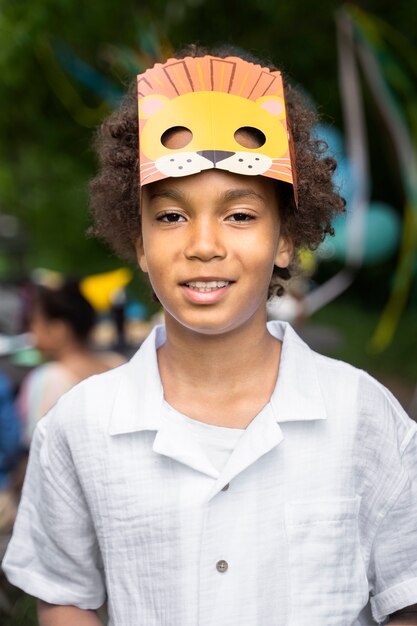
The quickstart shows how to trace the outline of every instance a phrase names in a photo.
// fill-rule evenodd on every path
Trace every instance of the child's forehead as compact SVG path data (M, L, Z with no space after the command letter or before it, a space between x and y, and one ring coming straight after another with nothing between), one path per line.
M162 198L177 200L195 199L202 204L203 199L208 199L226 202L244 198L248 200L270 202L276 198L276 191L275 182L262 176L247 176L216 170L209 170L190 176L163 179L145 186L142 191L146 199L151 200Z

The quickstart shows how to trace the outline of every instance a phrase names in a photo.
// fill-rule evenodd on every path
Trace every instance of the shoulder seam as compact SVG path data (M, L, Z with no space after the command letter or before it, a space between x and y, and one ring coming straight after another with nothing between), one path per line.
M387 388L379 381L363 369L357 370L371 383L380 390L386 400L396 415L401 421L405 425L409 418L411 422L411 427L409 428L405 437L403 441L407 440L407 446L409 437L410 439L417 426L408 416L405 410ZM398 406L393 402L393 398L398 402ZM403 442L400 446L403 447ZM408 418L406 421L405 417Z
M400 452L401 456L403 455L409 444L415 435L417 431L417 423L412 421L411 424L409 431L408 431L400 445Z

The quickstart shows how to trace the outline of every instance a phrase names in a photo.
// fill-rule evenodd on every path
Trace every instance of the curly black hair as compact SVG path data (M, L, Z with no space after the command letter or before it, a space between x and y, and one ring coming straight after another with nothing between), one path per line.
M119 108L103 122L96 135L95 146L100 166L98 174L90 183L90 210L94 221L88 233L106 242L118 256L129 262L136 262L135 243L141 232L139 204L137 85L133 81ZM299 90L291 85L284 76L284 89L288 124L293 137L298 190L298 206L296 206L291 186L277 181L280 218L283 230L293 243L295 252L305 248L313 250L321 243L327 234L334 234L331 223L334 216L345 210L345 202L333 185L332 176L337 165L335 159L324 156L327 146L323 141L313 137L311 131L317 120L317 115L306 102ZM273 70L277 69L274 65L257 58L246 52L225 46L209 50L192 44L174 56L179 59L189 56L198 57L208 54L222 58L229 56L237 56L245 60ZM271 278L269 294L281 295L284 291L282 283L290 278L297 265L297 253L288 269L275 267Z

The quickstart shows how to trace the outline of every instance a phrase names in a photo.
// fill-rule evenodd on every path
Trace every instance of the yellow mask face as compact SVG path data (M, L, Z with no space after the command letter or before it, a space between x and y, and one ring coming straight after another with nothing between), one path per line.
M163 65L158 64L138 77L139 138L140 150L140 184L144 185L164 178L192 175L208 169L216 168L243 175L262 175L295 185L292 153L286 121L286 113L281 74L234 57L223 59L206 56L179 60L173 58ZM177 128L186 130L186 138L179 148L171 149L165 139L168 133Z

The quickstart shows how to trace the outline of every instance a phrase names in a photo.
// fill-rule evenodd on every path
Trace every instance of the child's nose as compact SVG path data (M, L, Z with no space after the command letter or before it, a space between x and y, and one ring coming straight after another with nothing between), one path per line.
M198 154L209 160L214 164L223 160L233 155L235 153L233 152L214 150L203 150L196 153Z
M226 249L221 234L219 225L216 223L209 223L205 220L197 221L189 231L189 239L185 251L185 256L190 259L196 258L204 261L208 261L215 258L224 258L226 255Z

